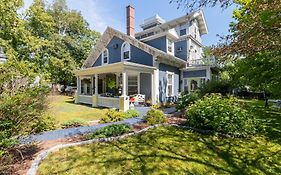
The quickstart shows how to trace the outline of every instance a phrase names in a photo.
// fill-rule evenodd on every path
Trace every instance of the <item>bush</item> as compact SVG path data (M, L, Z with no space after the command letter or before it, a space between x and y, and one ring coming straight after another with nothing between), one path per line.
M257 121L250 113L250 112L243 108L241 103L239 102L237 98L231 97L227 98L217 94L212 94L208 96L205 96L190 106L187 112L187 124L193 127L200 129L211 130L226 134L235 135L240 135L245 136L249 134L255 134L257 131Z
M153 125L161 123L164 123L166 120L166 118L163 112L163 111L157 109L151 108L150 108L149 112L148 110L145 117L144 118L149 125Z
M178 101L178 103L176 107L178 110L182 110L186 109L189 105L193 103L199 99L199 95L196 93L192 93L188 94L183 94L181 98Z
M211 80L207 82L204 88L203 87L200 91L201 96L204 96L206 94L215 93L219 93L225 96L231 92L232 86L231 82L226 80Z
M68 121L60 125L62 125L62 128L70 128L83 126L87 125L87 122L85 120L79 119L75 119Z
M126 116L124 112L115 110L116 109L111 109L101 118L100 123L102 123L115 122L120 121L126 118Z
M123 124L112 124L114 125L107 126L89 135L89 139L102 138L112 137L121 135L125 133L127 133L131 131L131 127L127 126L129 125Z
M24 62L18 62L10 60L5 64L0 65L0 138L1 141L0 146L0 151L2 155L6 150L16 144L15 139L21 136L30 134L34 134L41 131L52 127L52 121L46 121L46 117L44 117L47 109L47 96L50 90L46 85L45 87L42 76L40 82L35 83L35 79L39 76L32 72L32 67Z
M129 109L131 110L126 111L125 116L125 118L129 118L138 117L139 116L139 112L133 109Z

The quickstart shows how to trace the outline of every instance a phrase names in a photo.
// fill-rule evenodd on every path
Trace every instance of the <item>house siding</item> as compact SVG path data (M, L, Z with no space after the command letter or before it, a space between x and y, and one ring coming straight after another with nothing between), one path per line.
M183 71L183 78L200 77L206 77L207 75L206 70L197 70L195 71Z
M112 39L106 47L108 49L109 53L109 64L118 63L116 62L121 62L121 47L124 42L122 39L115 37L112 38ZM128 60L131 62L145 65L152 66L153 66L153 56L132 45L131 46L131 60ZM102 54L100 54L100 55L96 61L93 65L93 67L101 66L102 64ZM116 46L118 47L115 47Z
M162 36L164 37L160 37L149 41L144 42L149 45L165 52L167 52L167 43L166 36Z
M179 95L180 81L180 72L178 68L176 67L171 66L166 64L160 63L159 66L159 101L162 103L167 101L166 96L167 80L166 75L167 77L167 71L169 72L173 72L174 74L174 96L178 96Z
M142 50L132 45L131 46L131 60L128 60L131 62L145 65L149 66L153 66L153 56Z
M175 56L182 59L183 60L187 61L188 54L187 51L188 49L187 40L182 40L184 41L175 42L174 46ZM179 48L182 48L182 51L178 51Z

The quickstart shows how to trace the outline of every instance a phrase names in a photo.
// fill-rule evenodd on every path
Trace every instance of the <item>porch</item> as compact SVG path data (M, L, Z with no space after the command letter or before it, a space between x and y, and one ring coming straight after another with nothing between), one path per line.
M157 96L157 89L155 81L157 73L155 67L147 66L129 62L122 62L120 63L107 64L102 66L94 67L77 71L75 73L77 77L77 91L75 99L75 103L80 103L92 105L94 107L101 107L114 108L118 109L122 111L128 111L130 103L129 101L129 97L136 94L141 94L145 96L144 102L149 100L151 104L155 104Z

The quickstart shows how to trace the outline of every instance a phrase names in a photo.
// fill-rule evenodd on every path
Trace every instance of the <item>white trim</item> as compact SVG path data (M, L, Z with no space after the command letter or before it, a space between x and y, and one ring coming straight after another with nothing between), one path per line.
M172 72L166 71L166 78L167 82L166 89L166 97L169 97L174 96L174 81L175 75L174 77L174 72ZM168 84L168 75L172 75L172 85L171 83L172 87L172 92L171 96L169 96L168 91L168 86L171 84Z
M131 45L127 42L123 42L123 43L121 47L121 60L124 61L131 60ZM124 59L124 45L127 44L128 44L129 50L129 59Z
M168 54L174 55L174 43L172 39L168 37L167 36L166 41L167 45L166 43L166 49ZM170 53L169 48L169 40L171 42L171 46L172 50Z
M109 63L109 52L107 48L105 48L102 52L102 61L101 65L105 65ZM105 50L107 53L107 63L104 63L104 54Z

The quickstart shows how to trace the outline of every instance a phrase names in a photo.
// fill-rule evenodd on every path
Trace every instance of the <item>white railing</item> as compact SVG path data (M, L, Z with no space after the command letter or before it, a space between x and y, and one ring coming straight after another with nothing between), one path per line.
M98 106L106 107L110 108L114 108L119 109L119 98L107 97L100 97L99 95L98 100Z
M79 103L88 104L92 104L92 96L84 95L79 95L78 97L78 101Z
M189 67L206 66L219 66L219 65L215 57L208 57L210 58L196 59L192 60L188 60L188 65Z

